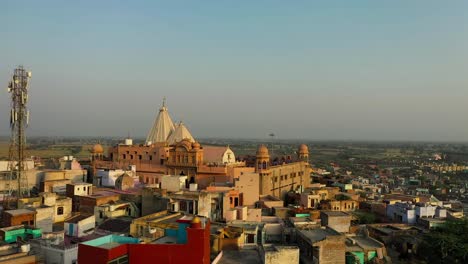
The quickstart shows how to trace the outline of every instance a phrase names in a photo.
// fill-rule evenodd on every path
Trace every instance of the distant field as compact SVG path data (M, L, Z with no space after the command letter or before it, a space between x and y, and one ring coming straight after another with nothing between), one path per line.
M29 146L26 150L26 154L29 158L29 156L35 156L43 158L59 158L66 155L71 155L80 158L85 158L90 156L90 150L94 145L83 145L81 146L77 144L66 144L60 145L38 146ZM7 159L9 151L9 142L0 142L0 159ZM103 147L107 150L107 145Z

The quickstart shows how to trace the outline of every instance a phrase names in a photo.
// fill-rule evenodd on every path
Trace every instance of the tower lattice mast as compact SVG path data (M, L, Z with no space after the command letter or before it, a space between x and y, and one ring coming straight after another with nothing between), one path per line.
M22 66L15 69L12 79L9 83L8 90L11 95L10 121L11 135L9 153L10 186L7 199L7 207L11 207L11 202L15 196L17 199L29 196L30 192L27 179L25 164L25 152L26 142L25 129L29 122L29 112L27 108L29 81L31 77L31 72L26 71ZM16 179L16 184L13 183Z

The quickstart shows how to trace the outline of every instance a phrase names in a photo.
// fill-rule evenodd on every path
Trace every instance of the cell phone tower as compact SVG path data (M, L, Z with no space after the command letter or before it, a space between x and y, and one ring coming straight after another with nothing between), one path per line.
M11 135L9 150L9 168L10 174L9 178L10 182L9 186L8 197L6 197L6 207L11 208L14 201L24 197L28 197L30 194L26 172L25 163L25 152L26 142L25 129L29 123L29 112L27 108L29 83L31 76L31 72L24 69L23 66L20 66L15 69L11 80L8 85L8 91L11 95L10 123ZM13 183L16 179L16 184Z

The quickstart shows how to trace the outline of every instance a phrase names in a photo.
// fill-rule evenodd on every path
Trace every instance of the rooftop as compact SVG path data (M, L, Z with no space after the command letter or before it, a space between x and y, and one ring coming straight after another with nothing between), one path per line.
M65 220L64 222L69 223L77 223L83 220L93 216L93 215L80 214L75 216L74 216Z
M316 228L318 229L306 230L299 230L299 233L303 235L305 237L312 243L314 243L325 239L326 237L331 236L340 236L341 234L336 231L333 230L328 228Z
M369 237L360 236L357 236L353 237L348 237L347 243L347 246L352 246L355 244L356 244L360 247L365 250L374 250L378 248L382 248L384 246L383 245L374 239L373 239ZM352 242L354 241L355 243Z
M130 225L132 221L132 218L128 217L120 217L118 218L105 220L104 222L97 227L100 230L102 230L114 233L128 233L130 230Z
M81 197L99 198L109 196L116 196L120 194L114 192L108 191L104 191L101 190L97 191L90 195L84 196Z
M80 182L76 182L74 183L70 183L66 185L78 186L82 186L86 185L86 186L90 185L94 185L90 183Z
M141 241L137 238L128 237L122 236L112 235L108 235L84 242L82 244L90 246L98 247L102 248L109 249L116 247L123 244L137 244Z
M241 259L243 264L255 264L262 263L259 253L254 249L242 249L240 250L227 250L223 251L223 253L222 257L218 263L221 264L238 264Z
M322 211L320 212L328 216L339 217L349 217L350 215L350 214L340 211Z
M177 244L177 237L173 236L164 236L151 242L151 244Z
M26 209L16 209L14 210L10 210L4 211L4 212L13 216L28 214L35 214L36 212Z

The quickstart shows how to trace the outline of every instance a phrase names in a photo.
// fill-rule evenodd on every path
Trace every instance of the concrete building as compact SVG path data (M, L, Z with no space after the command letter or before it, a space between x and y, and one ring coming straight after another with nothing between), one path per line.
M300 249L296 246L292 246L270 245L264 245L261 247L260 254L262 259L262 263L267 264L285 263L292 264L300 264Z
M75 183L67 184L66 187L66 193L67 197L73 198L75 196L82 196L91 195L93 190L93 185L89 183L88 183L78 182L80 183Z
M216 233L211 235L212 242L212 246L211 251L215 253L219 253L220 251L229 250L238 250L244 247L245 236L244 229L241 227L232 226L228 226L223 228L218 229Z
M61 194L66 194L66 184L72 183L83 182L87 182L87 171L82 169L77 170L47 170L38 172L37 178L39 182L38 184L40 192L53 192Z
M256 157L255 172L259 174L260 180L260 195L270 195L282 198L286 195L286 193L292 190L301 192L311 184L311 180L310 176L311 170L308 161L308 150L305 145L301 145L299 151L298 160L285 160L287 161L273 163L270 159L269 151L266 146L262 145L257 149Z
M65 234L62 230L61 232L56 232L44 233L41 238L35 239L30 240L31 246L31 251L35 253L37 256L39 263L51 263L74 264L78 263L78 244L89 240L98 238L100 236L95 234L87 236L79 237L69 236L65 236Z
M131 189L135 187L135 179L129 175L125 173L117 178L115 182L115 189L125 191Z
M163 175L161 179L160 187L161 189L165 189L169 192L178 192L188 188L188 183L187 176L169 175Z
M140 238L143 242L150 242L160 238L164 236L166 229L177 229L178 225L176 221L184 216L180 213L171 213L166 210L163 211L144 216L133 220L130 226L130 234L132 237L136 237Z
M108 203L112 201L115 202L119 200L120 200L121 195L117 193L108 191L104 191L100 190L102 191L97 191L90 195L84 196L78 196L79 200L79 209L80 213L90 214L94 214L94 208L97 206Z
M300 249L301 259L304 259L304 263L331 264L345 264L346 262L345 256L346 250L345 242L347 237L330 228L318 228L320 229L304 230L298 230L297 235L297 243Z
M65 184L72 182L79 182L86 181L87 177L87 170L39 170L34 168L28 170L25 172L27 179L29 189L36 188L40 191L52 191L60 193L65 193ZM17 181L9 181L9 172L5 171L1 172L0 170L0 192L5 193L10 189L17 190Z
M78 212L80 207L79 200L79 196L83 196L90 195L93 193L93 185L89 183L72 183L66 185L66 196L72 199L72 211L74 212Z
M6 227L12 226L23 225L33 227L35 227L35 218L36 212L31 210L25 209L16 209L14 210L9 210L3 211L3 225Z
M370 237L366 236L347 236L346 241L346 263L354 263L363 264L371 262L378 260L382 261L386 253L386 249L384 244Z
M81 165L74 156L64 156L59 160L60 164L59 170L81 170L83 169Z
M64 223L65 236L66 235L72 237L83 237L90 234L94 231L96 220L94 215L86 215L80 214L67 219Z
M18 225L16 226L12 226L8 227L0 228L0 240L6 243L13 243L20 239L24 241L28 241L27 240L36 238L41 237L42 233L41 229L35 228L28 226L22 225Z
M187 263L210 264L210 223L208 219L195 217L193 218L183 218L178 221L180 227L176 230L168 231L167 235L147 244L140 244L139 238L134 238L110 235L79 244L78 259L79 263L94 263L98 264L117 263L127 263L132 264L141 263L145 263L149 260L153 259L162 264L183 264Z
M39 197L25 198L19 199L18 204L18 208L25 208L33 210L37 212L38 221L43 224L45 228L52 215L52 223L63 222L67 218L71 217L72 209L72 198L59 196L55 193L44 192L39 194ZM51 210L46 208L48 207L53 208L52 214L50 214ZM50 230L49 228L44 230Z
M115 169L111 169L97 170L96 173L95 179L97 179L95 183L96 186L113 187L115 187L117 179L122 176L126 174L134 179L134 181L138 181L138 177L136 175L136 167L134 166L128 166L130 170Z
M37 263L37 257L30 252L30 244L15 243L11 244L4 245L0 247L0 264L30 264Z
M320 214L321 224L322 226L326 226L335 230L338 232L345 233L349 232L349 230L351 223L352 216L344 212L334 211L321 211Z
M396 222L412 224L416 224L420 218L435 218L433 217L445 218L447 215L447 209L443 208L420 203L415 204L410 202L403 203L401 202L397 202L394 204L390 204L386 206L387 217L391 220Z
M320 208L321 210L340 211L354 211L358 209L359 207L359 201L353 200L322 200L320 203Z
M50 206L39 206L41 207L29 208L29 209L36 212L35 217L35 226L36 228L40 228L43 232L52 232L53 230L54 218L56 212L54 207Z
M94 207L94 212L95 220L97 224L101 224L103 222L107 219L112 219L126 216L135 218L140 216L140 209L132 202L128 202L119 200L117 201L105 204L101 204Z
M239 191L240 195L240 204L247 206L253 206L258 201L260 197L259 180L259 174L250 172L245 173L241 173L238 178L234 178L234 188Z
M185 191L169 194L168 197L170 198L169 211L174 212L180 212L185 214L194 215L198 215L206 217L213 219L217 219L220 217L215 217L215 208L212 208L212 202L213 194L205 191L197 191L195 192Z

